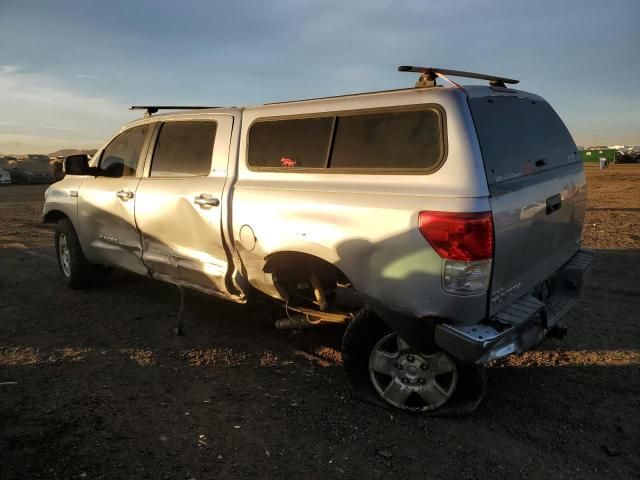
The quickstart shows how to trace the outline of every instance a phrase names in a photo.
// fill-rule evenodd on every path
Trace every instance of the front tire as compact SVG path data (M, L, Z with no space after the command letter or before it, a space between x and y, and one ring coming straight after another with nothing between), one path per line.
M82 251L79 240L71 222L67 219L62 219L56 224L55 239L56 256L63 281L72 289L81 289L89 287L93 278L94 266L87 260Z

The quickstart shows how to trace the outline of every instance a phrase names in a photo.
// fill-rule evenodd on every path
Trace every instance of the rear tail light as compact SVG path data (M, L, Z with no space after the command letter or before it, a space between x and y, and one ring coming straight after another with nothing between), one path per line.
M419 230L433 248L444 261L443 272L443 286L445 290L454 293L479 293L488 289L491 273L491 268L494 246L494 237L493 220L491 212L468 213L450 212L434 212L424 211L419 213Z
M490 259L493 255L493 221L491 212L471 213L445 212L434 212L422 211L419 216L419 229L422 234L440 256L445 259L468 261Z

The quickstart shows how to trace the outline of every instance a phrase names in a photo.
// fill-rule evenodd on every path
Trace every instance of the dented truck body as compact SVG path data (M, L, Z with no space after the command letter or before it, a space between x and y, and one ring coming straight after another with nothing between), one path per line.
M572 139L551 107L537 95L504 88L475 86L462 88L421 88L230 109L208 109L151 116L126 125L92 158L92 175L69 175L46 191L45 222L68 217L77 233L84 254L90 263L110 265L238 302L248 301L251 287L325 321L349 320L365 305L417 350L435 344L460 362L483 363L531 348L554 328L564 326L566 314L578 298L591 264L591 254L579 249L586 202L585 176ZM524 148L518 134L530 140Z

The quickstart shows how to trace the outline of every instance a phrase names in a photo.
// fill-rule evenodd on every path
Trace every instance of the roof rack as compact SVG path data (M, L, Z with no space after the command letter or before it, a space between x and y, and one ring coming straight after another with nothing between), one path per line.
M459 87L458 84L448 79L445 75L457 76L484 80L488 80L490 85L496 87L501 87L506 88L506 84L518 84L519 80L484 74L462 71L432 67L408 66L398 66L398 71L405 72L422 73L416 84L416 88L432 87L436 85L435 81L437 77L441 77L451 83Z
M137 106L130 106L128 110L145 110L145 117L148 117L160 110L188 110L203 109L220 108L222 107L210 106L141 106L135 105Z

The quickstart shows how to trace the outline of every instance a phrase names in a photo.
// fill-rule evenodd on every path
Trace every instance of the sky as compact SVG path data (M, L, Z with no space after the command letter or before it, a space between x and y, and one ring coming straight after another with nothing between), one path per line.
M412 86L415 76L395 71L398 64L427 65L507 76L520 79L519 88L536 93L548 100L564 120L578 145L640 144L640 0L540 0L536 1L466 0L447 1L387 0L348 1L274 0L270 1L128 0L90 1L84 0L0 0L0 152L47 153L62 147L98 148L123 124L141 115L126 109L131 104L248 105L268 102Z

